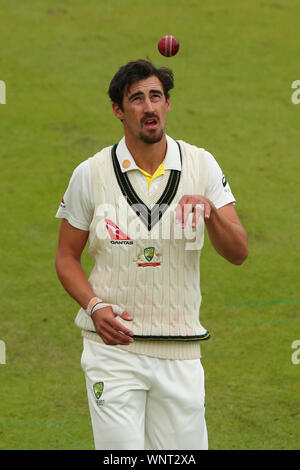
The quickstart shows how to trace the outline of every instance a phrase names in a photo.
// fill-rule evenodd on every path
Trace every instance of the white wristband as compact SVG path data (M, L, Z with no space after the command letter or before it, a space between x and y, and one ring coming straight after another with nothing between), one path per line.
M103 304L103 302L100 298L96 297L95 297L91 299L90 300L86 309L86 313L90 316L91 316L93 312L99 308L100 308L101 304Z
M114 314L117 315L121 316L125 311L126 310L117 305L104 303L100 298L96 297L95 297L90 300L86 310L86 312L90 317L96 310L107 307L111 307L113 311Z
M114 314L117 315L121 316L124 312L125 310L119 306L114 304L109 304L101 302L102 303L99 303L95 304L95 309L94 307L92 313L97 310L103 308L107 307L111 307L113 311Z

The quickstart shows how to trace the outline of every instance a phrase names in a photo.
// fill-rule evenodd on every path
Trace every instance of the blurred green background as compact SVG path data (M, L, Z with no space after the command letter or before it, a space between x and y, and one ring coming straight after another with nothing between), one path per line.
M107 91L110 80L119 67L130 60L145 58L172 68L175 75L175 88L172 93L172 110L168 117L167 134L207 149L214 155L226 175L237 201L237 211L249 237L250 258L241 266L234 266L219 257L206 239L201 265L201 282L203 297L201 320L213 337L202 345L203 362L206 374L206 413L210 449L300 449L300 401L299 388L300 366L291 361L293 341L300 340L299 243L299 137L300 107L291 102L292 82L300 79L298 34L300 7L299 0L217 0L153 1L55 0L1 1L0 58L0 79L6 83L6 105L0 105L1 216L0 339L6 344L6 364L0 364L0 449L94 449L83 374L80 367L82 339L74 321L78 306L65 292L57 279L54 264L59 224L55 214L75 166L104 147L118 141L122 135L122 128L112 113ZM164 58L158 53L157 42L164 34L173 34L180 42L180 50L174 58ZM84 264L87 274L92 265L85 251Z

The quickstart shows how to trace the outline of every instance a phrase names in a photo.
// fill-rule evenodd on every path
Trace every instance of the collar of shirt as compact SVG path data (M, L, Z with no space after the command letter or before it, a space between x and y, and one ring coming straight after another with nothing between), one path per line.
M170 137L166 135L167 143L167 150L166 155L164 161L164 170L176 170L181 171L181 165L180 154L179 150L178 145L175 140ZM140 170L138 166L137 166L133 157L126 146L125 137L123 137L118 144L116 152L120 167L123 173L132 170Z

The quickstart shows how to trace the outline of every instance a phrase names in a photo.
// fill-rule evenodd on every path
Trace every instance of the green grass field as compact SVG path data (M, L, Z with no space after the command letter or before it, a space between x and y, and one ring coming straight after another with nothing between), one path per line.
M292 341L300 340L299 237L299 138L300 106L291 102L291 83L300 78L298 33L300 8L299 0L187 0L183 1L77 0L12 0L1 3L1 30L0 79L6 83L6 104L0 104L1 213L0 338L6 344L6 364L0 364L0 449L94 449L83 374L80 367L82 340L74 321L78 306L65 292L57 279L54 264L59 224L55 214L74 167L104 147L118 141L123 129L113 116L107 93L109 81L120 65L132 59L149 58L156 64L170 66L176 74L167 131L170 136L204 147L215 156L227 177L237 201L237 210L249 236L249 258L241 267L231 265L216 254L206 238L201 264L203 301L201 319L213 337L201 346L206 374L206 415L211 449L300 449L300 364L292 364ZM174 34L181 46L178 55L169 59L159 55L156 44L163 34ZM92 265L85 251L84 264L88 273Z

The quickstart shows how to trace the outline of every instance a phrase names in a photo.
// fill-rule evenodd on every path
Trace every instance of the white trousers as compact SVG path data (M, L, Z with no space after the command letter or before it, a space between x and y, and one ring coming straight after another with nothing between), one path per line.
M208 448L207 432L205 420L205 407L204 374L202 365L199 359L193 360L168 360L133 354L113 346L103 345L92 340L84 339L84 346L81 361L81 365L86 377L87 393L93 431L95 447L98 450L178 450L203 450Z

